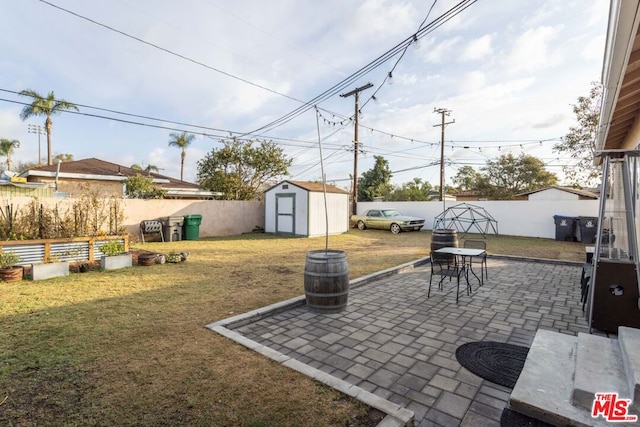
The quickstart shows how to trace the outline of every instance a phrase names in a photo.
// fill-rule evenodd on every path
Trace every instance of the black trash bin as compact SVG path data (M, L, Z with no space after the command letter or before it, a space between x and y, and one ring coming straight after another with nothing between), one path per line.
M199 240L199 227L201 224L202 219L202 215L197 214L184 215L183 232L183 240Z
M574 226L575 228L575 217L564 216L560 215L554 215L555 229L555 241L574 241L575 235Z
M577 241L587 243L595 243L597 231L597 217L592 217L580 216L576 218L577 226Z

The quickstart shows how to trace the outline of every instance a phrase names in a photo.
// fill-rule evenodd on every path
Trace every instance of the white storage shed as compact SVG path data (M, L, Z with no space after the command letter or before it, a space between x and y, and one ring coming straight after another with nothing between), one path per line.
M325 212L324 196L322 183L291 181L285 180L265 191L265 232L270 233L314 237L325 235L327 222ZM326 185L328 221L328 234L338 234L347 232L349 228L349 193L334 186Z

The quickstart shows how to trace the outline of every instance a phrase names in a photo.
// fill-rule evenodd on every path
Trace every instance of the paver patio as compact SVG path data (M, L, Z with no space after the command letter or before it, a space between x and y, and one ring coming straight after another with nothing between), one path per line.
M461 294L459 304L455 305L455 282L444 281L444 291L437 290L435 276L431 297L426 298L430 272L428 265L383 278L351 290L347 310L337 314L319 314L311 312L303 305L293 305L284 311L231 328L237 333L274 351L352 384L414 412L416 426L499 426L501 414L512 390L483 380L461 366L455 356L456 347L471 341L498 341L530 347L537 329L546 329L573 335L588 331L580 300L580 286L581 264L573 263L522 260L506 257L488 257L488 278L482 287L472 281L474 291L471 296Z

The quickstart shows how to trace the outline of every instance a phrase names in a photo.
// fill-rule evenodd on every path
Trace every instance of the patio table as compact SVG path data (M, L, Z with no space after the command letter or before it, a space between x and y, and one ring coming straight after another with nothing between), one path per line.
M481 271L481 277L477 276L472 267L473 263L472 261L473 257L481 257L486 254L486 250L470 248L448 247L443 247L434 251L434 253L443 254L448 254L456 256L456 264L461 266L459 274L464 274L464 276L468 287L469 285L469 270L478 281L480 286L482 286L484 277ZM458 258L461 261L458 263Z

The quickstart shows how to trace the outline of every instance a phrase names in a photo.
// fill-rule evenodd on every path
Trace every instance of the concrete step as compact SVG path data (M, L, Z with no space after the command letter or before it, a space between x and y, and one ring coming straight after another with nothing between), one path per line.
M544 330L538 330L528 354L523 370L510 396L509 405L511 409L534 418L559 426L604 426L608 425L603 418L593 419L590 411L578 406L572 405L572 399L578 339L577 337Z
M631 393L629 389L621 352L618 340L584 333L578 334L574 385L572 398L573 404L586 410L591 411L596 392L617 392L620 398L631 399Z
M632 411L637 414L640 413L640 329L625 327L619 327L618 334L618 338L621 354L626 375L628 388L632 396L633 402L631 406Z

